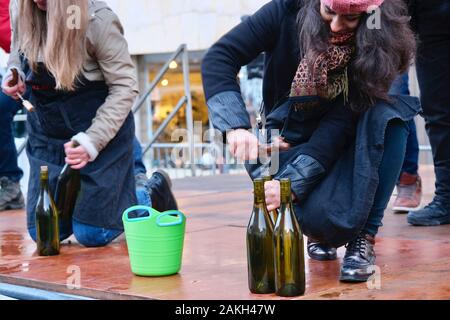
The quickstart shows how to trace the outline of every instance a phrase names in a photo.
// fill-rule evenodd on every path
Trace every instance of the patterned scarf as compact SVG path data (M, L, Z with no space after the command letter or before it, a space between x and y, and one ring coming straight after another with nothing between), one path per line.
M291 88L290 97L317 97L332 100L344 93L344 98L347 103L348 96L348 83L347 68L352 56L355 51L354 38L355 33L347 33L342 35L332 35L330 39L330 44L327 50L319 55L312 65L313 70L311 70L309 61L304 57L299 66ZM313 102L301 102L294 105L297 110L319 105L317 101Z

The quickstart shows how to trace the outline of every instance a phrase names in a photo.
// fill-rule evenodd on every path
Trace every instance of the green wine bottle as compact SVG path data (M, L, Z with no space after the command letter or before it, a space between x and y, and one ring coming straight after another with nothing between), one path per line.
M40 176L41 184L40 193L37 204L35 213L36 225L36 236L38 252L40 256L51 256L58 255L60 251L59 226L59 218L57 209L49 190L48 167L41 167L41 178Z
M69 224L72 219L74 208L80 191L81 185L81 181L80 174L79 170L72 169L67 163L63 168L58 178L57 183L55 194L55 201L59 214L60 220L68 220ZM73 142L73 148L80 146L78 142Z
M274 227L277 221L278 217L279 214L278 209L273 210L269 211L269 215L271 219ZM264 183L272 181L274 179L270 176L264 176L263 179Z
M275 292L274 256L273 239L273 225L266 207L265 200L264 183L262 179L258 179L254 181L254 205L253 212L247 230L247 247L248 269L248 279L250 291L255 294L269 294Z
M281 182L281 204L280 213L275 227L274 234L275 260L276 294L282 297L293 297L305 294L305 272L303 235L300 228L294 212L292 201L291 184L290 179L283 179Z

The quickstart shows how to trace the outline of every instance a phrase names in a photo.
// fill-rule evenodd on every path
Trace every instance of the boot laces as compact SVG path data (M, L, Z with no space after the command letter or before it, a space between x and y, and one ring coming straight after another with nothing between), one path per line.
M360 236L359 237L345 246L348 251L354 253L360 253L358 254L364 255L366 251L367 247L367 241L364 237Z

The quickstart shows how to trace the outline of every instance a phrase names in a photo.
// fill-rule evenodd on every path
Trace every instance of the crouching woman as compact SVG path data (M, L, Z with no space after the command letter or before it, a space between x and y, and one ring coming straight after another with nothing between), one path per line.
M336 247L346 244L347 250L341 272L341 281L365 281L371 276L375 259L375 238L382 223L383 215L402 166L408 133L405 121L412 120L421 108L417 99L389 96L388 92L395 78L409 67L415 53L415 39L410 27L405 2L400 0L273 0L227 34L210 49L203 62L203 76L205 92L212 121L217 129L227 134L231 152L242 160L255 160L259 146L258 138L246 130L251 127L237 80L238 70L265 52L265 70L263 88L264 112L261 116L267 129L281 131L281 138L272 138L271 143L280 146L279 170L272 172L276 179L291 178L297 218L304 232L309 238L308 253L315 260L336 260ZM268 182L266 186L266 201L270 211L280 206L280 188L278 182ZM247 166L250 176L254 178L267 174L261 164ZM370 28L371 6L376 6L380 25L375 28Z
M29 135L27 150L30 166L30 174L27 203L27 214L28 228L32 238L36 240L35 209L39 192L39 171L41 166L49 166L51 190L55 190L58 174L66 163L81 172L81 190L75 207L72 221L60 225L60 239L64 240L73 234L82 245L89 247L105 246L124 232L120 216L124 210L136 203L133 155L134 121L131 111L137 92L137 82L134 69L120 22L117 17L104 2L88 0L12 0L10 10L12 21L12 50L8 66L10 71L2 83L2 88L5 93L17 99L19 94L24 94L25 84L32 88L30 101L35 107L35 112L29 113L27 127ZM8 84L14 67L20 74L19 84L10 88ZM21 55L31 68L31 72L26 75L21 72ZM70 8L74 9L72 18L68 13ZM75 148L74 141L81 145Z

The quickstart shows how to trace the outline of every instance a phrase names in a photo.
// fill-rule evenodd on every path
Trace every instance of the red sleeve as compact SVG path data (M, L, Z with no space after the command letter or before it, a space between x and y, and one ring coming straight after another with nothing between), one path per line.
M11 40L11 29L9 13L9 1L11 0L0 0L0 47L8 53L10 52Z

